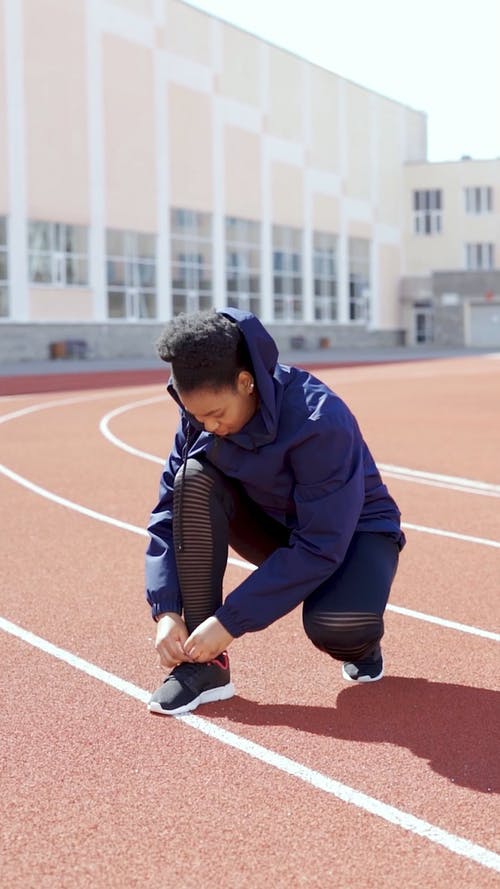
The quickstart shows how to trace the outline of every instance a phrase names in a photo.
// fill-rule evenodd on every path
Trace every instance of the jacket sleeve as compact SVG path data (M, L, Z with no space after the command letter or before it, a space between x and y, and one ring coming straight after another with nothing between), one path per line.
M297 443L288 455L295 481L294 495L297 517L297 528L292 532L288 547L278 549L256 570L228 596L216 616L232 636L264 628L293 609L335 571L343 561L357 525L364 501L363 441L355 419L344 405L340 410L307 421Z
M160 482L159 500L151 515L148 527L150 539L145 558L146 597L151 607L153 618L166 611L182 613L182 605L176 566L172 527L173 511L173 489L175 476L182 464L183 454L186 438L183 422L181 418L176 434L173 446L164 468Z

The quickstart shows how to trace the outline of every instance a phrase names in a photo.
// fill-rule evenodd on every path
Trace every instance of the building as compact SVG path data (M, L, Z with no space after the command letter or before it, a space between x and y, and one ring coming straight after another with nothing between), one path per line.
M484 303L493 314L500 299L498 260L500 252L500 161L487 162L476 172L478 161L436 166L426 163L426 114L388 99L175 0L0 0L0 45L3 49L4 77L0 83L0 164L8 174L0 180L0 359L46 357L50 343L83 338L94 356L152 355L152 344L164 321L179 311L229 304L254 310L271 329L281 346L382 345L426 340L446 329L444 340L472 342L482 322L475 318L473 305ZM464 189L478 189L481 213L452 212ZM445 318L462 310L468 316L462 327L454 320L451 340ZM471 274L475 281L473 293L464 282Z
M405 193L406 212L404 239L405 269L401 282L402 324L407 333L407 341L413 343L435 341L443 345L500 346L500 159L480 161L464 158L458 162L436 163L410 163L405 166Z

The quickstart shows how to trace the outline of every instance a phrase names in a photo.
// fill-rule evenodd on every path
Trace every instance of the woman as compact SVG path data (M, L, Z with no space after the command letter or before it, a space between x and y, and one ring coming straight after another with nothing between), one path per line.
M158 343L159 356L172 366L168 390L180 408L180 423L161 481L159 501L148 525L151 538L146 557L147 596L157 628L156 646L163 669L173 668L148 705L151 712L174 715L193 710L200 704L233 696L227 649L236 637L265 628L303 602L303 626L314 646L343 663L342 674L347 681L376 681L384 675L380 641L384 632L383 615L404 541L398 509L381 478L352 413L340 398L307 371L277 363L278 353L273 339L254 315L229 309L176 317L168 323ZM222 601L222 586L229 546L258 567Z

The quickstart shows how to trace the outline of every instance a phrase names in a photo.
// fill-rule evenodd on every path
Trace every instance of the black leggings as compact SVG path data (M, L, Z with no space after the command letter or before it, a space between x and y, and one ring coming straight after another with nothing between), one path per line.
M191 458L175 477L173 530L177 566L185 621L190 632L222 605L222 585L230 546L245 559L259 566L276 548L288 546L290 530L270 517L246 495L241 485L225 476L209 463ZM382 533L360 532L354 535L343 562L335 572L305 599L303 606L303 623L306 634L316 647L338 660L362 660L374 654L384 631L383 616L398 563L399 547L392 538Z

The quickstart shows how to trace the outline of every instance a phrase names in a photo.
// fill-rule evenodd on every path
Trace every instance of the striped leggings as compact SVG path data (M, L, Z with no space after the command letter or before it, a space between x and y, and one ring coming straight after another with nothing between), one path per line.
M288 545L290 530L266 514L256 503L249 498L238 483L226 477L209 463L191 458L176 476L174 490L173 527L177 566L183 605L184 619L190 632L222 605L222 584L230 546L246 560L258 566L277 548ZM354 535L343 562L336 571L306 598L303 604L303 623L306 634L315 646L336 660L353 661L368 659L376 651L384 630L383 616L398 563L399 547L392 538L382 533L359 532Z

